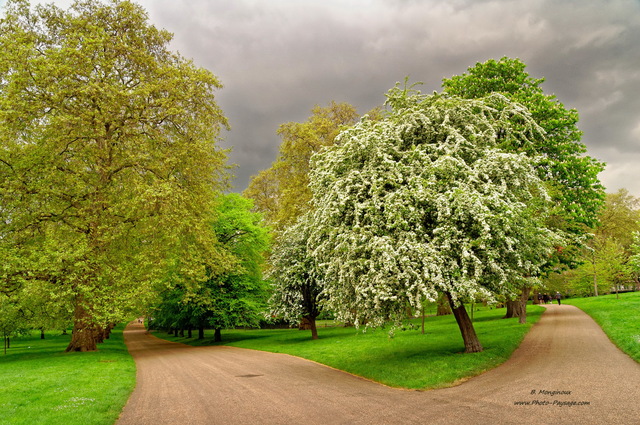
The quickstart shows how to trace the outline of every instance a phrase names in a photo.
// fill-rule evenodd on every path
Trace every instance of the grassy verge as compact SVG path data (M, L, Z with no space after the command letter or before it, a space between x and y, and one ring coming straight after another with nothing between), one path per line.
M518 346L533 323L539 320L543 307L528 306L528 325L519 325L517 319L503 319L505 309L476 311L474 315L474 326L484 349L482 353L462 354L464 347L454 316L430 317L426 319L425 334L421 334L418 319L413 323L417 326L411 330L397 330L393 339L389 335L389 330L369 330L365 332L352 328L336 327L319 329L320 340L311 341L309 331L287 330L233 330L223 331L223 344L233 346L294 355L319 362L390 386L414 389L426 389L450 386L461 380L477 375L504 362ZM213 334L206 334L204 340L176 338L162 332L156 332L157 336L174 341L194 345L212 345Z
M620 294L618 299L615 294L596 297L569 299L563 301L564 303L576 306L584 311L588 314L597 322L612 341L623 351L640 363L640 292L632 292Z
M135 385L135 365L124 344L122 333L123 325L113 330L109 340L99 346L100 351L88 353L63 353L71 336L62 336L58 333L48 333L45 340L39 340L39 332L12 340L7 355L0 355L0 423L5 424L27 424L70 425L74 424L113 425Z

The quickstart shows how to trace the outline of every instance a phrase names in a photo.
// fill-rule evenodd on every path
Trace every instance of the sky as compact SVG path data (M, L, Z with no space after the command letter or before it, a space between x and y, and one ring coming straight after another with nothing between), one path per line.
M231 130L222 135L221 147L232 148L229 158L236 165L233 191L245 190L251 176L270 166L277 156L280 139L276 132L280 124L293 121L302 122L308 118L314 105L327 106L331 101L351 103L361 115L384 102L384 94L399 81L422 82L421 92L441 91L442 79L461 74L476 63L505 56L522 59L533 78L545 78L542 88L548 94L553 94L568 108L576 108L580 115L579 127L584 133L582 140L591 156L608 164L600 178L608 193L624 188L640 198L640 0L135 0L147 10L151 23L175 34L170 47L215 74L224 86L215 96L230 122ZM54 2L64 8L71 2L66 0Z

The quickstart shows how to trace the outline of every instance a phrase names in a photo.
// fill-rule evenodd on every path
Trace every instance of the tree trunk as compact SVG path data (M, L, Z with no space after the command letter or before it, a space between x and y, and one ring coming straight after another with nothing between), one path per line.
M541 304L540 294L538 293L534 293L533 298L533 304L537 305Z
M524 287L520 297L513 300L509 300L506 302L507 312L504 318L519 318L519 323L523 324L526 323L526 306L529 296L531 289L530 287Z
M221 329L219 328L215 328L214 333L214 342L220 342L222 341L221 334Z
M302 317L304 322L305 320L308 325L308 327L311 331L312 335L312 340L314 340L318 339L318 336L316 324L316 317L311 315L310 315Z
M189 326L187 330L188 336L188 338L192 338L192 328L190 327Z
M204 325L199 325L198 330L198 339L200 340L205 338L204 333Z
M74 323L71 340L65 351L68 352L78 352L97 351L96 337L95 332L95 326L91 321L90 317L81 300L77 300L74 311Z
M178 337L179 335L179 329L176 327L173 332L174 333L174 337Z
M520 310L521 304L519 299L514 299L516 300L507 300L506 303L507 312L504 318L513 318L520 317Z
M105 340L110 338L110 334L113 329L116 325L111 323L109 324L108 324L102 329L100 341L97 342L102 342Z
M406 314L408 319L410 319L414 317L414 314L412 309L411 306L408 305L406 308Z
M84 326L78 326L74 325L71 340L69 344L65 350L67 352L80 352L97 351L97 346L94 329L89 328Z
M474 353L483 351L483 348L475 332L473 325L463 304L460 301L460 305L456 307L453 302L451 295L446 293L450 306L462 335L465 347L465 353Z
M45 339L45 333L44 328L40 328L40 339L43 340Z
M448 299L445 294L441 294L438 298L437 303L437 311L436 316L448 315L452 314L452 311L449 304Z

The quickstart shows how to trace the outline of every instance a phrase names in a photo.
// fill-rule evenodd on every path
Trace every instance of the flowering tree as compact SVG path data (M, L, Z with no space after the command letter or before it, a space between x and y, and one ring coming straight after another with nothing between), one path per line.
M526 109L497 94L474 100L438 95L425 96L412 90L396 87L387 94L389 111L383 120L375 122L365 119L339 136L335 147L315 156L310 179L315 209L310 227L309 247L313 258L322 267L327 305L342 319L356 324L379 325L389 320L398 320L405 315L407 305L419 312L424 299L435 301L439 292L446 294L463 336L466 353L483 350L463 305L463 300L477 297L490 298L497 294L513 296L523 279L535 277L552 248L556 235L542 225L546 216L548 196L529 156L501 151L498 145L511 138L526 146L540 131Z
M269 275L273 282L273 294L269 302L271 307L271 315L281 316L289 322L294 323L299 322L301 318L310 325L313 340L318 338L315 320L321 311L321 302L323 298L323 282L321 270L309 251L307 244L311 229L310 215L306 214L300 217L295 224L286 229L279 239L278 244L271 255L271 268Z
M582 133L577 126L579 115L575 109L568 109L553 95L546 95L541 86L545 78L532 78L526 71L526 66L521 60L504 57L497 61L492 59L469 68L466 73L443 80L444 91L448 94L470 99L483 97L493 93L500 93L511 100L527 107L536 123L544 130L544 134L531 138L527 146L521 145L518 140L504 141L500 147L509 152L524 152L536 159L536 168L541 179L545 181L555 206L550 216L552 220L548 226L562 229L568 235L574 235L565 242L581 247L584 238L579 237L598 224L598 214L605 196L604 189L597 176L605 168L603 163L587 155L587 148L581 141ZM555 260L571 266L576 265L571 255L580 254L575 250L562 249L562 255L556 251Z
M575 109L568 109L553 95L546 95L541 86L545 79L532 78L526 71L526 66L521 60L504 57L497 61L492 59L469 68L466 73L443 80L443 88L447 94L468 98L481 98L495 92L502 94L511 100L526 106L535 122L544 130L544 134L531 138L525 147L516 140L504 141L499 147L508 152L525 153L535 158L538 175L544 181L554 206L546 225L565 234L565 241L550 258L545 268L546 273L578 267L586 234L598 224L598 213L604 198L604 189L597 176L604 168L604 164L588 155L586 146L580 141L582 133L577 126L579 115ZM507 317L519 316L522 323L526 320L526 303L531 289L531 285L524 285L519 299L507 300Z

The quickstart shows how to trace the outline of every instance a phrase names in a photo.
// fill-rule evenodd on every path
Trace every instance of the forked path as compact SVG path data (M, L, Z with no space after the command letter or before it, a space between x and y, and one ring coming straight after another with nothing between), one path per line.
M455 387L426 391L415 391L392 389L319 364L291 356L230 347L194 347L168 342L146 334L141 325L131 324L125 332L125 340L137 364L137 386L122 413L117 425L202 424L543 424L640 424L640 365L618 350L590 317L571 305L549 305L538 323L534 325L521 345L503 365Z

